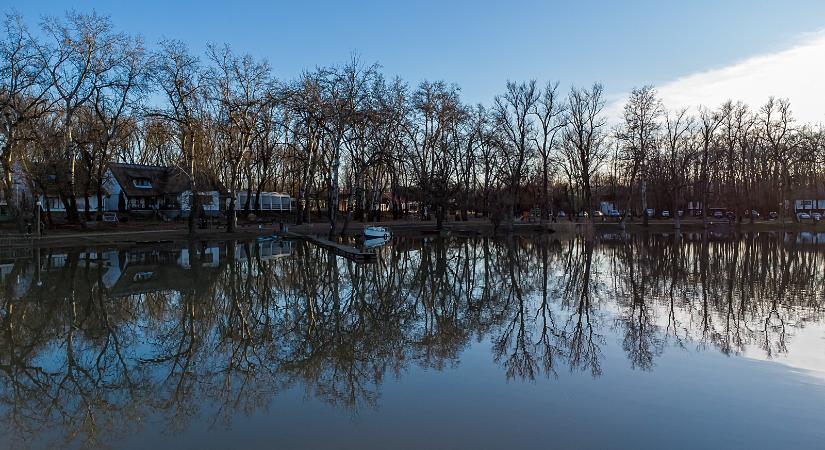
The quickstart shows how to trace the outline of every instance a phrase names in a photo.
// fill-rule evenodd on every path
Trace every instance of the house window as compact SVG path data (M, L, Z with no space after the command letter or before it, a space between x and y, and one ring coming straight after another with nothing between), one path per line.
M135 197L129 199L129 207L132 209L143 209L147 208L152 205L149 199L142 197Z
M147 189L151 189L152 185L149 179L145 178L137 178L133 180L133 183L136 188Z
M151 280L154 276L154 272L139 272L134 275L133 280L133 281L138 282L142 282Z

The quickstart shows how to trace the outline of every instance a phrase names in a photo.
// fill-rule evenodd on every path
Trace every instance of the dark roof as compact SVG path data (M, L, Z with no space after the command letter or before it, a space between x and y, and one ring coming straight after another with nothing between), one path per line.
M68 180L71 170L67 162L60 161L46 163L34 162L29 163L26 176L36 185L37 189L41 190L48 196L56 196L68 189ZM86 193L92 196L97 195L97 177L90 176L84 164L77 164L75 168L74 189L79 197Z
M189 177L180 169L176 167L153 166L136 164L110 163L109 168L115 180L127 196L157 196L169 194L177 194L189 190L191 185ZM217 191L223 195L228 191L214 176L200 175L197 180L198 190L211 191ZM135 180L143 180L148 180L152 186L147 188L140 188L135 185Z

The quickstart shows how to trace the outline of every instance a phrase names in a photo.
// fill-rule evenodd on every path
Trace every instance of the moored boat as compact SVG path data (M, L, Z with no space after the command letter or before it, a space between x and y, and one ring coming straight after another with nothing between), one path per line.
M371 226L364 229L364 236L368 238L389 238L391 235L390 231L384 227Z

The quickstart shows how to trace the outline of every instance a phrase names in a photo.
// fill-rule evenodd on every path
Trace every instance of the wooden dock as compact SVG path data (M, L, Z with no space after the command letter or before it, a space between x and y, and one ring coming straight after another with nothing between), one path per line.
M299 234L288 232L278 233L289 239L301 239L312 243L318 246L329 250L338 255L359 263L370 262L375 262L378 256L374 253L366 253L354 247L334 242L327 239L314 236Z

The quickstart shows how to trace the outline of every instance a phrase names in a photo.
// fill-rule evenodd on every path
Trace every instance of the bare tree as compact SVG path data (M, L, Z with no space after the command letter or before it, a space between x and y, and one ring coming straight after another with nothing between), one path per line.
M208 54L213 66L207 75L207 93L216 126L219 162L229 192L226 231L231 233L235 228L235 221L237 194L240 186L241 166L252 158L252 147L259 122L265 118L264 113L267 105L271 98L271 69L267 61L256 61L249 55L239 56L234 54L228 46L218 47L209 45Z
M118 145L122 147L129 144L123 142L131 140L130 135L136 132L136 122L146 96L150 88L150 77L153 64L140 38L123 40L123 46L117 50L119 55L115 66L105 77L105 81L95 86L92 99L93 115L98 130L96 143L92 147L96 152L89 157L95 164L88 168L89 186L94 179L96 191L98 212L103 212L103 185L106 181L104 174L108 162L114 159L113 154ZM85 201L87 216L90 203L88 197Z
M671 210L674 214L675 228L680 229L681 216L679 212L684 189L686 185L685 176L694 157L694 152L692 135L694 123L693 117L689 116L686 107L672 113L665 113L664 146L664 159L668 175L668 195L671 200Z
M548 82L534 108L533 113L536 117L538 125L536 136L532 139L540 157L540 170L542 183L541 190L541 217L546 220L550 219L551 212L549 190L549 183L552 170L553 158L558 133L565 127L564 116L564 106L557 93L559 82Z
M309 72L304 72L299 79L286 88L282 94L286 107L292 117L288 124L291 143L290 156L296 166L297 186L296 223L300 224L309 220L308 201L310 188L319 165L318 161L320 157L324 136L324 130L323 126L325 119L322 103L321 82L317 73ZM328 208L337 208L337 205L328 205Z
M58 170L59 183L64 187L61 191L61 197L65 206L69 222L78 223L76 182L77 151L73 137L74 122L77 111L88 103L99 86L106 82L106 76L118 63L119 56L118 52L126 38L124 34L114 32L109 18L92 13L88 15L69 12L64 19L53 17L46 18L43 23L43 30L48 37L49 43L41 52L43 62L51 78L52 87L60 108L63 139L62 143L64 163L68 164L68 174Z
M604 144L605 137L604 130L606 122L601 113L604 105L602 84L595 83L589 90L572 87L568 97L568 105L566 110L565 121L566 125L562 150L570 174L576 180L583 197L583 209L589 212L592 210L592 191L591 184L593 176L599 169L607 157L607 150Z
M763 131L762 135L771 159L778 169L779 200L781 204L780 211L781 221L785 222L786 210L790 208L788 196L791 191L791 172L795 162L795 153L796 145L794 133L794 120L790 108L790 102L786 99L777 99L770 97L768 101L760 110L760 125Z
M507 223L511 225L515 214L515 210L519 205L520 186L526 174L527 166L533 154L534 149L531 144L535 136L535 127L531 117L540 98L540 93L536 86L536 80L520 83L508 82L505 94L494 97L494 111L497 128L502 133L501 145L501 161L510 196L508 207L508 218Z
M715 133L721 124L724 117L720 111L712 111L706 108L700 109L698 127L698 137L700 142L701 152L698 181L700 190L703 222L704 227L708 227L708 203L710 191L711 175L711 166L713 153L716 149L718 137Z
M348 64L343 66L322 71L322 95L324 118L322 124L327 134L326 146L329 150L326 158L328 162L330 236L334 233L337 220L337 206L339 202L339 187L343 154L345 150L349 157L353 178L353 185L349 191L348 208L344 223L343 233L352 217L353 210L357 208L363 214L364 201L360 196L368 167L375 162L369 155L368 142L375 122L378 118L373 109L373 84L381 82L376 65L366 66L354 55Z
M453 164L454 159L449 153L452 148L449 144L449 132L461 118L463 113L456 87L440 82L432 82L424 81L410 98L409 114L404 126L414 178L422 200L421 216L426 220L434 210L438 228L442 226L450 193L451 174L455 168Z
M182 42L167 40L160 43L160 50L155 56L157 64L153 80L165 98L165 107L151 110L150 115L165 121L173 127L172 136L177 143L176 149L179 153L175 159L177 165L190 180L190 190L188 228L191 237L196 234L196 220L199 214L200 202L198 194L200 172L204 170L204 161L206 149L203 148L202 123L200 119L203 99L202 70L198 58L190 54L187 47Z
M631 208L632 194L637 176L641 179L641 188L642 210L644 224L647 225L649 218L647 212L647 184L648 170L647 165L651 153L657 149L658 134L661 127L660 120L663 110L661 102L657 97L655 89L651 86L633 89L627 102L624 107L624 123L618 137L622 142L623 157L629 164L629 172L627 208Z
M41 64L38 45L25 25L21 16L14 14L7 14L3 23L4 38L0 43L0 168L2 172L2 185L3 197L10 214L21 232L24 226L21 200L16 193L20 168L18 163L22 157L27 143L33 140L33 127L36 120L47 112L50 100L49 92L51 81L45 66Z

